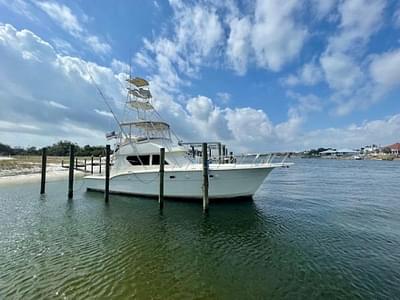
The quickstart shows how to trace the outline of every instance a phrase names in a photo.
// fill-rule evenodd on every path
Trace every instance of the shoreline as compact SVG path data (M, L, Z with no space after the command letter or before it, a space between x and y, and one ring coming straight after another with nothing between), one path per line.
M40 183L41 179L41 172L32 172L30 173L25 173L23 174L19 173L11 175L0 176L0 186L3 185L12 184L31 183L36 182ZM67 168L63 170L52 170L46 172L46 182L50 182L68 178L69 173ZM74 178L81 177L85 176L85 172L74 169Z
M40 183L41 177L41 156L20 156L8 157L0 156L0 186L11 184L18 184L36 182ZM67 157L55 157L49 156L46 168L46 182L68 179L69 169L62 166L62 161L66 161ZM82 169L78 169L74 168L74 177L79 178L90 174L90 172L86 172ZM98 173L99 169L99 165L94 165L93 170L94 174ZM82 160L87 159L86 157L77 157L78 163L82 165ZM90 165L88 164L87 170L90 170ZM93 162L98 164L98 159Z

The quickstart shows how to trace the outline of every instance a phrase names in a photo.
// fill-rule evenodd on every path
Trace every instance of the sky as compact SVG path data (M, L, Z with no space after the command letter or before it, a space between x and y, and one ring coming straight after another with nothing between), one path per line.
M81 144L106 144L105 133L116 128L114 119L98 92L99 87L118 118L122 115L126 94L126 79L130 71L149 80L155 106L165 121L169 122L179 137L186 141L222 141L235 151L298 151L318 147L355 148L370 144L387 145L400 141L400 2L392 0L330 0L182 1L178 0L130 1L68 1L0 0L0 142L16 146L45 146L65 139Z

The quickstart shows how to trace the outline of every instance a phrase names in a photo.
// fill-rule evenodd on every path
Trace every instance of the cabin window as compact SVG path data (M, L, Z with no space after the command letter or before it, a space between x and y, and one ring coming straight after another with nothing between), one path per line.
M159 165L160 163L160 155L156 154L158 155L152 155L152 165Z
M160 163L160 155L158 154L153 154L152 157L152 165L159 165ZM168 165L168 162L164 160L164 164L167 165Z
M135 165L150 165L150 155L142 155L138 156L128 156L127 159L128 160L130 164ZM139 159L140 157L140 161Z

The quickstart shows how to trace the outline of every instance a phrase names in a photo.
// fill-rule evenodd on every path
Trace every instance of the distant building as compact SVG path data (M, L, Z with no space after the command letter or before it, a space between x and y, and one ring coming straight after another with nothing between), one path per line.
M350 149L337 149L339 150L332 149L328 149L328 150L320 152L322 158L323 157L345 157L352 156L358 154L358 151Z
M366 154L370 153L374 153L379 152L380 148L376 145L375 144L371 145L365 146L361 148L361 153Z
M392 154L397 156L400 155L400 143L397 143L384 147L390 149L391 153Z

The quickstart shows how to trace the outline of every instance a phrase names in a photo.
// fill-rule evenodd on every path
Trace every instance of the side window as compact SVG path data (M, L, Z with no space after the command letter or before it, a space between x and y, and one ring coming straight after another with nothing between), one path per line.
M141 164L137 156L128 156L127 159L130 164L135 165L141 165Z
M141 161L143 165L150 165L150 155L141 155L139 156Z
M160 155L156 154L153 154L152 157L152 165L159 165L160 163Z
M149 165L150 163L150 156L148 155L140 155L139 157L137 156L128 156L127 159L130 164L135 165ZM140 161L139 159L140 157Z
M153 154L152 157L152 165L159 165L160 163L160 155L158 154ZM168 165L168 163L165 159L164 161L164 165Z

